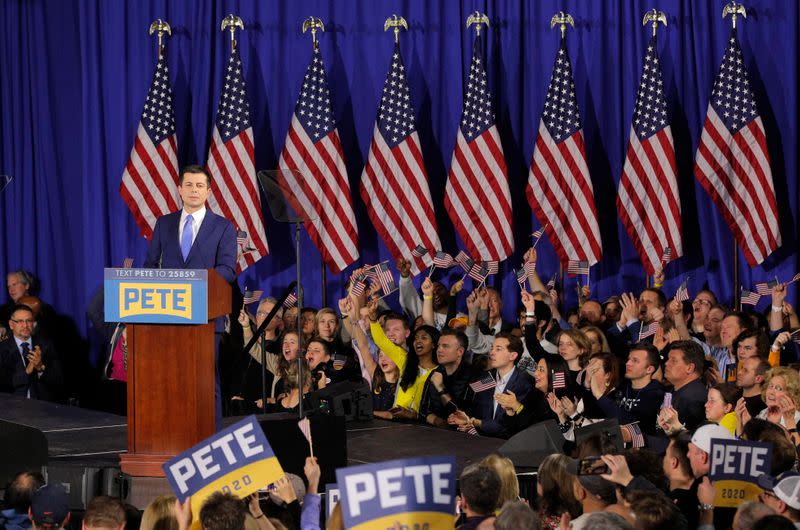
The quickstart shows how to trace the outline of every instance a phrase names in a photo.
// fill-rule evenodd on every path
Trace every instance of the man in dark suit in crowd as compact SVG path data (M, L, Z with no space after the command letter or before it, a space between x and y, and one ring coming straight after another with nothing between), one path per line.
M35 319L31 308L18 304L11 313L9 324L11 334L10 338L0 343L0 391L8 392L31 399L36 399L54 401L58 399L63 386L63 376L59 360L49 343L33 337Z
M183 209L163 216L157 219L144 266L149 267L185 269L215 269L228 283L233 283L236 273L237 250L236 233L232 224L225 218L207 210L205 203L210 193L211 177L207 169L197 165L189 165L181 170L179 180L179 193L183 203ZM220 337L224 331L224 318L219 318L215 323L216 342L215 347L216 385L215 384L217 428L221 426L221 393L219 379L218 362Z

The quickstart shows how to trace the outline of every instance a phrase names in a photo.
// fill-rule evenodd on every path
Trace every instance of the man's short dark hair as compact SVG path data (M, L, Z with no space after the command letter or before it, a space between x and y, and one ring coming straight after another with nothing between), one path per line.
M392 311L387 313L384 319L384 323L393 320L397 320L403 322L404 329L409 330L409 325L407 320L402 314Z
M630 347L629 352L638 351L645 351L647 358L647 365L653 367L656 371L661 365L661 359L659 351L653 344L644 342L639 342Z
M88 527L97 528L116 528L122 525L126 522L126 516L124 506L120 499L107 496L97 496L90 501L86 509L83 519L84 524Z
M545 325L550 324L549 323L552 318L552 312L549 306L544 302L540 300L536 300L534 304L534 311L537 321L541 326L542 322Z
M659 307L665 307L667 302L666 295L662 290L658 288L649 287L644 289L643 289L642 293L646 292L650 292L654 293L657 297Z
M703 375L705 364L705 356L702 347L696 342L692 340L684 340L671 343L669 349L671 352L676 350L681 352L685 363L694 365L694 372L699 376Z
M501 508L500 514L496 518L494 526L495 530L513 530L524 529L537 530L540 528L539 517L528 504L520 500L511 500L505 502Z
M185 166L180 170L179 179L179 185L182 185L184 179L184 175L188 173L194 173L192 174L203 173L206 177L208 187L210 187L212 178L210 173L206 167L194 164L196 165L189 165Z
M506 339L509 343L507 349L517 353L517 357L515 361L515 365L520 358L524 352L524 346L521 338L515 335L510 332L505 331L501 331L495 335L495 339Z
M465 353L468 348L468 339L465 333L461 330L449 328L444 328L441 332L439 339L445 336L454 336L457 340L460 347L464 349Z
M650 530L685 530L689 526L685 517L673 501L663 494L650 491L632 491L626 495L631 511L635 515L638 527Z
M754 324L752 320L746 313L739 311L729 311L725 314L724 318L732 317L737 319L739 326L742 330L751 330L754 328Z
M216 492L206 500L201 508L199 517L203 530L244 530L246 510L242 501L231 494L227 493Z
M466 467L461 474L459 481L459 486L462 498L466 501L470 509L478 515L491 515L497 507L498 498L501 487L501 482L497 473L494 469L487 466L476 465Z
M14 314L18 312L19 311L26 311L32 314L32 315L36 315L35 314L33 310L30 306L23 304L15 304L12 309L12 310L9 316L13 318Z
M24 471L16 474L10 483L5 489L4 498L4 506L8 509L14 509L15 512L21 514L27 514L31 501L32 494L44 484L44 479L41 473Z

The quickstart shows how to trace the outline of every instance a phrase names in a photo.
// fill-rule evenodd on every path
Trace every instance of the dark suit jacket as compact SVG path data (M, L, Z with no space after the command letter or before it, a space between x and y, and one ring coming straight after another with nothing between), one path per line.
M235 229L227 219L212 212L208 208L186 261L182 256L179 239L179 227L181 211L174 212L163 216L157 220L144 265L146 267L153 267L183 269L215 269L227 282L232 283L236 273L237 246Z
M236 274L237 250L236 233L234 227L226 218L213 213L207 206L206 213L186 260L183 259L179 239L179 226L182 210L162 216L157 220L144 265L146 267L184 269L214 269L229 283L233 283ZM215 333L223 333L225 328L225 319L221 317L215 320Z
M31 338L31 349L38 345L42 351L42 359L46 369L40 375L34 372L30 375L26 374L20 351L13 336L0 343L0 391L25 396L30 389L31 398L52 401L58 400L63 388L63 374L59 360L52 347L49 343Z
M505 411L497 403L494 398L494 388L476 394L473 403L473 416L481 419L481 431L486 435L498 437L508 437L508 432L504 420L506 416ZM522 403L533 387L533 381L527 373L515 367L504 390L514 392L516 399ZM497 370L491 369L492 377L497 380Z

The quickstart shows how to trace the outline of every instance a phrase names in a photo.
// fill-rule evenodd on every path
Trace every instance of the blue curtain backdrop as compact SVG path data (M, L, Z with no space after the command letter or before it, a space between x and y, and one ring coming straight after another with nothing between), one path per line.
M442 204L444 185L456 134L473 35L464 25L470 11L483 10L492 22L486 38L489 77L512 188L517 254L493 281L504 293L506 317L516 308L518 292L512 274L539 223L532 216L524 194L535 135L559 38L548 22L559 9L572 13L577 26L567 34L602 232L604 257L592 271L593 296L602 298L625 289L637 291L644 286L643 268L616 214L614 199L623 163L643 55L651 30L642 26L642 14L656 4L638 0L429 1L209 0L110 2L103 0L6 0L0 4L0 171L15 178L0 200L0 266L4 270L26 267L42 279L42 299L74 317L84 331L86 299L100 285L103 267L117 265L128 255L141 265L147 245L117 191L156 61L154 37L146 36L150 22L159 17L173 25L167 53L174 88L180 164L205 163L229 42L219 28L222 17L231 12L241 16L247 29L239 37L252 111L258 169L275 168L311 51L310 36L300 33L302 20L312 14L323 19L327 31L319 37L356 206L363 261L371 263L390 257L368 220L356 190L371 139L376 112L393 45L392 34L383 32L383 21L394 12L407 18L410 30L400 37L444 250L455 252L459 246ZM729 230L691 171L714 76L730 33L730 20L721 19L722 0L660 0L658 7L666 12L670 26L659 30L658 50L662 63L679 170L686 256L667 267L667 294L688 274L692 293L705 284L727 299L733 295L733 241ZM765 123L782 224L783 247L761 267L752 270L740 259L740 281L745 287L765 278L788 279L797 269L798 214L798 3L793 0L752 0L739 34L759 109ZM278 290L293 280L295 255L290 230L266 217L271 254L238 278L242 287ZM320 258L305 233L301 243L308 304L320 306L323 294ZM540 271L547 276L558 267L550 242L540 244ZM326 290L329 306L341 295L342 279L328 274ZM565 287L568 305L575 300L573 279Z

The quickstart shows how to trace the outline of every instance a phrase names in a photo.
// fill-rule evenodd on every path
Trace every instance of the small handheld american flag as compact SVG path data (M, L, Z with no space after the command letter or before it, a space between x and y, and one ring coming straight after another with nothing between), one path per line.
M659 322L652 322L646 326L643 324L641 325L639 334L638 341L640 341L645 339L656 334L659 328Z
M428 249L421 245L417 245L412 251L412 256L415 257L422 257L428 254Z
M619 426L621 427L619 428L628 432L631 439L632 447L637 448L641 448L645 446L644 436L639 426L638 422L628 424Z
M516 278L519 285L522 290L525 290L526 288L527 275L525 270L524 269L520 269L515 271Z
M562 389L566 388L566 376L565 372L561 371L553 371L551 375L552 385L552 390Z
M778 284L778 280L771 280L767 282L760 282L755 285L757 293L762 296L767 296L771 295L772 289Z
M454 258L449 254L445 252L441 251L437 251L434 257L433 261L433 265L438 268L449 268L453 266L454 262Z
M297 294L293 291L288 295L283 304L283 308L287 309L293 307L297 304L298 300Z
M537 230L531 234L533 248L537 248L536 247L539 241L544 234L549 223L547 223L542 227Z
M754 306L758 304L761 296L758 292L753 292L743 288L742 287L740 300L742 305L750 305Z
M366 287L366 276L362 274L357 276L352 279L352 285L351 283L350 293L354 296L358 297L363 295L365 291Z
M479 283L484 283L489 274L489 270L485 262L482 263L474 263L468 272L468 275L475 281Z
M264 291L260 290L252 291L246 290L244 294L243 301L244 305L248 305L253 303L259 301Z
M469 273L470 269L474 266L474 260L472 260L462 249L453 260L461 266L465 273Z
M398 289L394 278L390 270L389 271L388 261L385 261L373 267L373 269L376 273L376 278L381 286L382 296L386 296Z
M473 382L468 385L475 393L479 393L490 389L494 389L497 385L497 384L491 373L487 373L482 379Z
M683 302L689 300L688 283L688 277L680 285L676 291L674 299L679 302Z
M589 262L587 261L569 260L568 262L567 273L573 276L576 275L589 275Z
M246 231L239 229L236 234L237 243L238 245L243 247L246 245L248 237Z
M661 258L661 264L662 270L665 265L671 261L672 257L672 250L670 246L666 247Z
M307 417L298 422L298 426L301 431L306 439L308 443L311 457L314 458L313 450L313 446L310 421Z
M483 262L487 269L489 275L493 275L498 274L499 270L499 262L497 261L485 261Z

